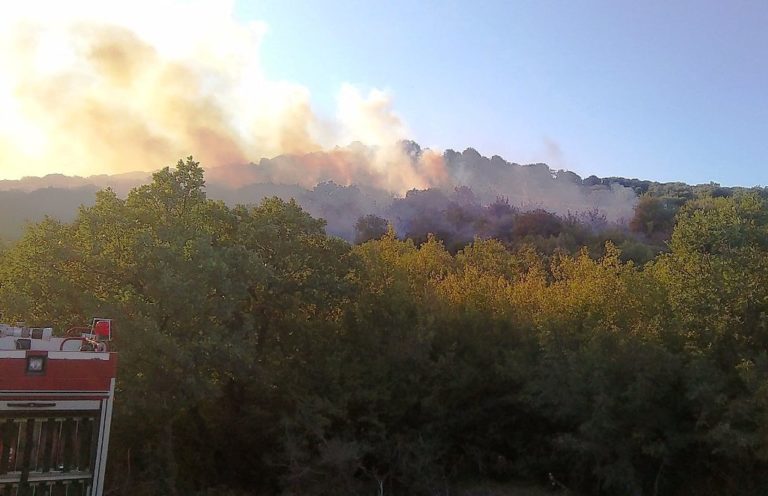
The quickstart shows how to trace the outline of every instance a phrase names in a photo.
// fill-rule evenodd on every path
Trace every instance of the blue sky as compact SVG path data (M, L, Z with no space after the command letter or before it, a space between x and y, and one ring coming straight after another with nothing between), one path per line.
M335 97L342 82L389 90L397 113L407 122L413 138L425 146L460 149L471 146L486 155L498 154L513 162L542 161L586 175L639 177L663 181L716 182L726 185L768 185L768 2L764 1L581 1L577 2L519 1L401 1L371 2L353 1L268 0L236 3L236 16L242 20L263 20L270 26L262 47L263 64L268 77L299 82L311 89L313 106L320 112L333 112Z

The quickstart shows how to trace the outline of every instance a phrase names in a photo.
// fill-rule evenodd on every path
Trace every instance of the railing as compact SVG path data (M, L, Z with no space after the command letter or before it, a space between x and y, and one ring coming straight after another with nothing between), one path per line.
M78 413L64 414L58 411L56 416L40 416L0 418L0 496L85 496L89 494L93 476L92 471L98 437L98 423L94 413Z
M89 496L91 489L91 481L61 481L59 482L31 482L24 484L12 483L4 484L0 489L0 496Z

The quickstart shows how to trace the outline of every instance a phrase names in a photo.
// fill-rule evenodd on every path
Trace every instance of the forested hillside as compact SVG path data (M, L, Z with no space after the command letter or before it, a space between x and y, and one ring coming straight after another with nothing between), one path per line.
M564 250L574 255L585 246L594 257L602 254L606 240L620 248L622 260L643 264L667 248L676 214L685 203L702 198L727 197L751 193L767 198L766 188L722 187L716 184L690 185L682 183L663 183L618 177L602 178L591 176L583 179L570 171L554 171L544 164L519 165L495 156L486 158L470 147L461 153L448 149L441 156L410 141L402 141L397 148L401 165L423 174L430 165L445 174L444 181L434 186L417 187L400 193L377 186L371 177L361 174L345 176L343 172L364 170L376 150L359 144L331 151L297 155L283 155L246 165L210 167L206 172L206 197L224 201L227 206L245 205L254 206L269 198L294 199L305 212L325 221L325 233L356 243L381 236L390 223L399 237L421 243L432 233L454 254L477 237L498 239L511 249L528 244L547 254ZM110 187L119 198L125 198L130 190L152 180L146 172L71 178L60 174L0 181L0 240L13 241L20 237L27 222L39 222L47 216L66 223L74 220L79 205L93 206L97 191Z
M513 210L494 229L449 246L427 226L410 240L373 217L362 223L371 228L354 245L326 233L324 221L313 218L295 202L270 197L256 206L232 206L207 198L202 168L190 158L155 174L152 182L132 190L125 198L104 189L69 221L48 219L32 225L0 251L0 305L5 319L65 329L103 315L115 319L120 368L110 456L108 495L450 495L477 481L555 483L558 493L618 495L759 495L768 485L768 205L758 192L711 189L677 203L646 190L620 243L596 231L576 237L585 222L571 224L540 210L532 217ZM651 247L643 256L626 257L616 245L627 241L624 248Z

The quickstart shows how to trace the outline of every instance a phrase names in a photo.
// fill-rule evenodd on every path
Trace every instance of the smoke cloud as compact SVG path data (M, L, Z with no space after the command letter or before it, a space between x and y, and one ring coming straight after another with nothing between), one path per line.
M500 197L520 208L544 208L556 212L601 210L609 219L629 218L636 196L624 187L588 187L574 173L552 171L544 164L521 166L495 156L487 159L474 150L437 152L405 140L411 133L393 108L389 94L376 88L365 91L346 83L338 89L336 114L331 118L314 112L309 89L297 83L269 79L260 64L259 51L268 26L259 22L244 23L234 18L232 2L155 0L148 2L65 2L57 9L56 4L26 2L0 20L0 178L10 179L56 173L71 176L102 176L98 184L111 184L103 175L155 170L191 154L206 166L208 182L224 195L256 185L271 185L279 191L305 191L304 200L312 213L345 218L353 214L387 214L386 203L413 190L436 189L450 194L457 187L468 186L479 202L488 205ZM560 158L562 154L553 140L548 146L552 155ZM343 194L332 187L317 187L328 182L347 189ZM255 186L257 192L267 192L271 189Z
M209 167L243 164L267 156L312 153L354 140L377 146L377 151L365 157L366 162L350 166L349 155L338 158L338 178L354 179L357 172L374 179L377 185L398 190L427 185L432 178L422 178L407 166L394 144L408 132L384 91L373 89L367 94L347 83L339 89L336 118L320 119L312 109L309 89L291 82L270 80L263 72L258 55L266 27L263 23L244 23L233 19L231 2L173 2L162 0L107 8L85 1L53 13L54 5L36 5L0 21L0 144L1 174L5 178L52 173L86 175L158 169L177 157L193 154Z

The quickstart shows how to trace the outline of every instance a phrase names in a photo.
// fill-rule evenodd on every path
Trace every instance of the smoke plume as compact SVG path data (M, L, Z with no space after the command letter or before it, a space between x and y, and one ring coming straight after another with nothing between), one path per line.
M486 158L474 150L441 152L422 148L408 140L408 127L393 109L387 92L374 88L366 92L350 84L341 85L333 118L315 113L309 90L300 84L270 79L262 69L258 51L268 27L260 22L243 23L234 18L232 2L155 0L148 2L65 2L57 11L56 4L25 3L0 20L0 178L8 179L56 173L68 176L101 176L85 183L112 184L106 175L155 170L191 154L206 167L209 184L225 196L249 203L259 200L243 192L296 191L312 214L338 218L338 231L347 234L349 215L394 215L386 204L412 190L436 189L448 194L466 185L481 204L487 205L501 198L520 209L545 209L559 213L600 210L610 219L629 218L636 196L627 188L584 185L578 176L540 164L521 166L496 157ZM562 154L553 142L550 147L559 158ZM53 176L60 183L72 182L62 176ZM421 202L439 195L419 196Z
M406 128L391 106L388 94L375 88L366 94L350 84L343 84L338 93L335 119L320 118L313 110L308 89L292 82L270 80L263 71L257 54L266 29L263 23L244 23L233 19L231 3L209 2L178 3L162 0L105 8L93 3L81 3L56 12L48 12L55 5L38 6L0 21L0 122L0 173L5 178L52 173L87 175L158 169L178 157L193 154L208 167L242 164L281 154L306 154L357 140L377 147L376 153L337 153L335 178L349 182L364 178L382 187L399 191L431 184L432 177L421 177L398 152L395 143L406 136ZM292 172L281 178L279 171L271 172L273 178L291 182Z

